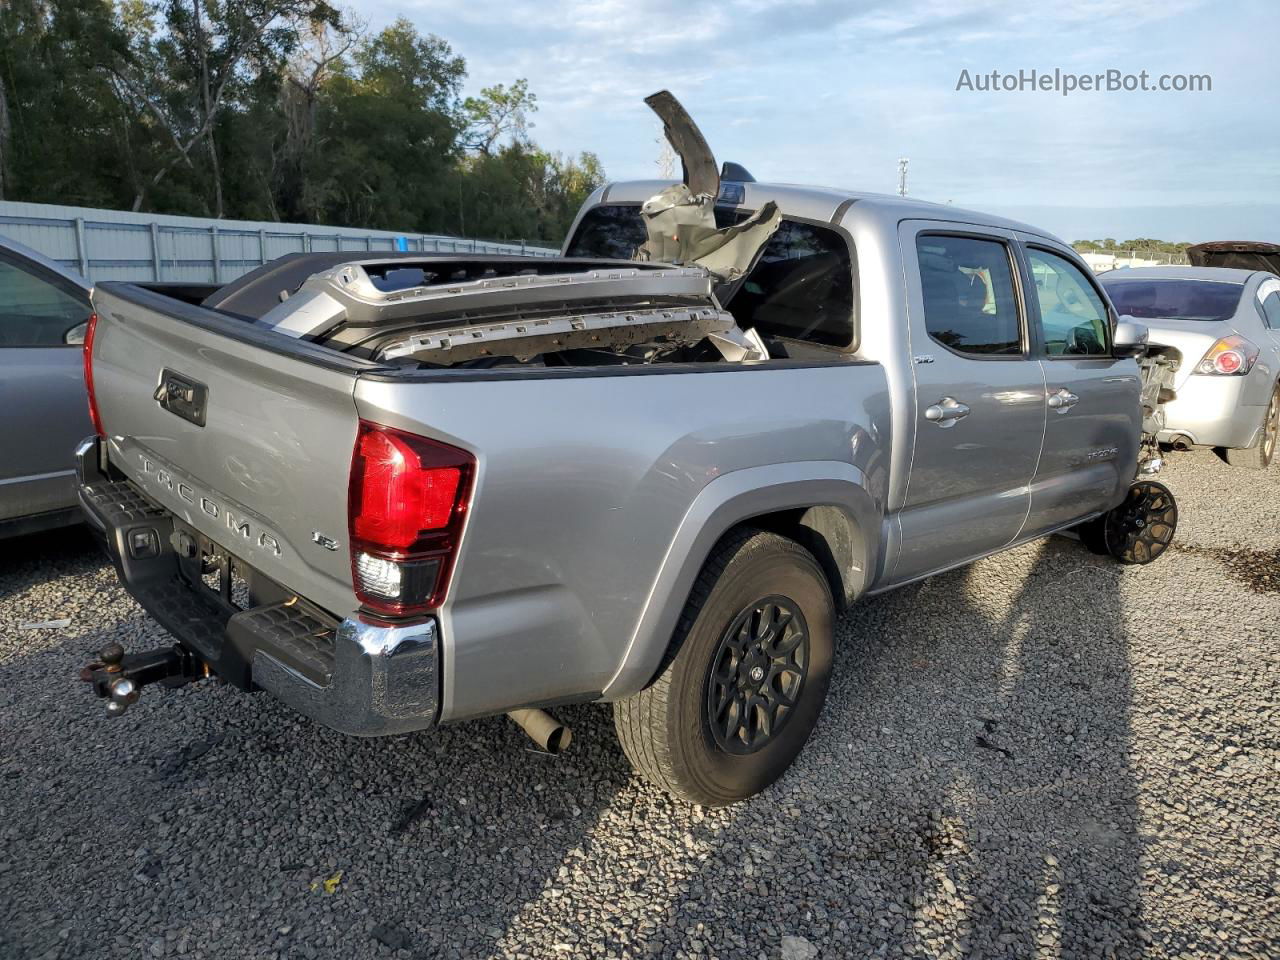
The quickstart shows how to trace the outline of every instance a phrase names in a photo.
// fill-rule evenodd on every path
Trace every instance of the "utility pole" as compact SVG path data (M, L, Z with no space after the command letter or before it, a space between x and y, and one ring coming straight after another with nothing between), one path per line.
M897 160L898 166L898 194L904 198L907 194L907 174L909 158L902 157Z

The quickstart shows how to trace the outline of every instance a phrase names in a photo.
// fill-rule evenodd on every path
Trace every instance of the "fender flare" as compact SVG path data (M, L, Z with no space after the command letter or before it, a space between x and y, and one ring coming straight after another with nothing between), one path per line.
M871 583L878 559L882 511L867 488L867 478L861 470L844 461L805 461L741 469L718 477L700 491L681 520L652 585L617 670L602 693L602 700L614 700L632 695L647 686L659 668L695 580L715 545L732 528L755 517L782 511L829 505L842 511L860 540L862 547L854 552L861 569L860 595Z

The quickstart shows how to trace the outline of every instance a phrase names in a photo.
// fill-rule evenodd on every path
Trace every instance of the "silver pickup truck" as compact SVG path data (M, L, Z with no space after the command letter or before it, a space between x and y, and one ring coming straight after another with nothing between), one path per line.
M827 693L837 615L856 600L1071 527L1124 562L1152 561L1173 537L1177 510L1166 488L1144 477L1143 422L1159 404L1142 377L1143 330L1119 322L1085 264L1062 242L1026 224L895 197L759 183L737 175L683 194L703 226L674 232L697 249L677 265L652 256L673 185L663 182L611 183L588 198L559 258L298 256L269 264L193 306L129 284L99 283L87 345L96 435L80 447L80 498L130 593L177 639L172 648L134 654L109 648L82 675L115 713L134 703L143 684L210 677L271 695L322 724L356 735L397 734L509 711L550 750L567 738L544 708L583 701L611 702L623 750L654 783L697 803L726 804L754 794L785 772L811 733Z

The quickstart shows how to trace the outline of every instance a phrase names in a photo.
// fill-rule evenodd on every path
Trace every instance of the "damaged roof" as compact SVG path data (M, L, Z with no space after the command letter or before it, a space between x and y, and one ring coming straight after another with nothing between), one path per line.
M1019 221L950 205L879 193L778 182L747 182L740 184L744 198L737 206L749 210L757 209L770 200L776 202L786 216L818 221L834 222L854 205L900 219L936 219L971 223L1043 236L1051 236L1041 228ZM607 203L621 204L642 203L672 184L669 180L637 180L611 183L597 190L583 207Z

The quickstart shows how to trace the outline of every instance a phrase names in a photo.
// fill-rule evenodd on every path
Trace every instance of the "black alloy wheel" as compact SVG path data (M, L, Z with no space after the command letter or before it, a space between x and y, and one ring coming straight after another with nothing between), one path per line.
M743 755L761 750L781 732L792 715L804 684L809 662L809 632L802 613L789 599L774 595L750 604L736 616L725 632L713 657L707 684L706 710L709 727L716 744L730 754Z
M1122 563L1142 565L1152 562L1164 553L1171 544L1177 527L1178 511L1172 492L1161 483L1149 480L1136 482L1130 488L1125 500L1103 517L1103 532L1107 551Z
M742 528L727 534L711 553L697 577L658 673L644 690L614 703L615 728L624 751L636 769L654 784L687 801L719 807L755 795L782 776L796 759L815 727L829 688L834 649L835 601L827 575L812 553L798 542L770 531Z

